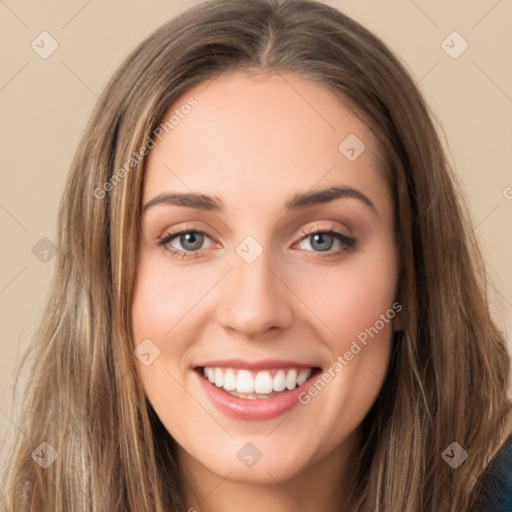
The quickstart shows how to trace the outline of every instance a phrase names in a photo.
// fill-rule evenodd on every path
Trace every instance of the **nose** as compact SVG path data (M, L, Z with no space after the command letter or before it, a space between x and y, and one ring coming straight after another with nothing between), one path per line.
M255 262L248 263L235 254L233 260L234 267L226 281L221 288L219 298L220 305L217 309L217 318L220 324L228 331L235 332L248 339L260 339L272 332L276 333L285 330L293 323L293 313L291 304L293 294L283 281L283 277L272 267L272 262L265 256L268 251L264 251Z

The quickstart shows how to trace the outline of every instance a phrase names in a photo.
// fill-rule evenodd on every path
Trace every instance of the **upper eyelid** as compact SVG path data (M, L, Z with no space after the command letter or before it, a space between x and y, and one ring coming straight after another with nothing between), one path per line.
M204 234L208 236L213 239L215 239L214 236L209 234L209 230L199 227L191 225L185 223L179 227L175 229L171 228L166 228L163 232L160 238L162 238L168 235L176 235L190 232L194 232ZM345 236L350 239L351 235L343 232L343 229L338 227L336 222L331 221L330 225L322 227L323 226L310 226L299 230L302 235L306 235L313 234L317 232L340 231Z

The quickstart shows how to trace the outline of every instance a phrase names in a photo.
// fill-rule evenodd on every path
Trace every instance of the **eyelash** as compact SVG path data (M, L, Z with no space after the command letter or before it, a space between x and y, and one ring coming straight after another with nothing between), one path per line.
M332 254L332 250L325 251L326 255L322 255L322 252L316 251L307 251L310 252L318 252L321 258L328 258L340 255L344 252L353 248L356 244L356 240L345 235L333 229L326 229L306 228L301 234L300 242L309 237L315 234L323 234L332 236L344 246ZM182 229L184 230L168 233L159 240L158 244L166 249L172 255L184 259L197 258L196 254L201 251L184 251L168 247L170 242L181 235L191 233L204 235L211 239L205 232L199 230L189 229Z

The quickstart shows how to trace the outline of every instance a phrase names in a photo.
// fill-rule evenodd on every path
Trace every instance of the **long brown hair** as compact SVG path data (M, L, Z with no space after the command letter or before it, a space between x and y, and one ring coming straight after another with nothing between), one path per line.
M146 400L139 378L131 327L131 300L137 260L145 159L139 156L170 106L192 86L230 71L250 69L263 73L291 72L313 80L339 95L372 129L383 152L383 172L394 196L396 235L400 260L399 297L405 313L404 330L396 333L391 363L381 393L361 426L364 442L354 464L354 493L348 510L363 512L435 512L468 510L481 473L502 439L506 418L512 407L508 394L510 363L505 341L490 317L486 296L486 279L482 260L468 222L468 207L462 202L428 109L407 70L377 37L332 7L309 0L214 0L192 8L162 26L133 51L109 82L99 100L77 150L60 208L57 263L43 319L24 364L31 364L23 417L8 467L4 503L8 511L154 511L185 510L175 444ZM440 455L453 442L458 442L470 455L462 465L453 470ZM56 461L44 470L30 455L44 441L58 452Z

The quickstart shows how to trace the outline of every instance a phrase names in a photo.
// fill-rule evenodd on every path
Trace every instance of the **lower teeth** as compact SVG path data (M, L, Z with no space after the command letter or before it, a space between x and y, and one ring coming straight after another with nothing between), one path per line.
M227 393L233 396L245 399L266 399L271 398L275 395L273 394L271 395L263 394L249 393L251 394L245 393L240 393L236 391L229 391L223 390Z

